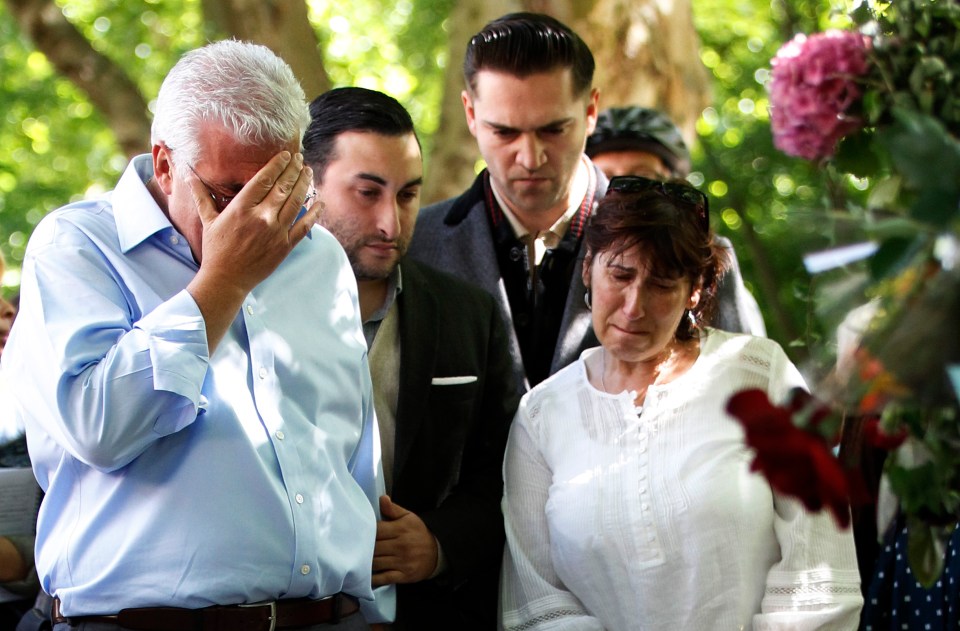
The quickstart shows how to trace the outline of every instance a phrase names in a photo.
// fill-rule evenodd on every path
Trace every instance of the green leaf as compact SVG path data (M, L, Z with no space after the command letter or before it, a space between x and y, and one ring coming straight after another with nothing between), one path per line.
M908 517L908 559L910 567L915 579L923 586L928 589L934 585L943 571L946 546L952 529L940 526L931 525L915 517Z
M868 232L875 240L882 241L897 237L912 240L919 234L920 228L917 223L908 218L900 217L888 218L876 222L869 228Z
M892 111L897 122L877 133L878 141L891 157L894 168L902 175L908 187L920 191L930 188L956 192L960 199L960 143L948 133L940 121L919 112L896 108Z
M869 124L875 124L882 116L886 109L886 102L881 94L874 90L868 90L863 95L861 105L864 114Z
M895 209L900 198L902 179L898 176L890 176L872 182L871 190L868 196L868 207L874 208Z
M873 20L874 16L867 2L863 2L858 5L850 14L851 19L859 26L862 26Z
M910 215L919 221L928 223L938 227L945 227L960 214L958 207L960 203L960 193L956 190L946 190L928 189L921 192L911 206Z
M873 279L879 279L896 274L911 260L918 247L917 239L902 237L894 237L886 240L882 243L877 251L869 260L869 268Z
M921 41L929 37L931 28L931 19L930 15L925 13L921 15L921 19L916 22L915 27L916 33L918 34Z
M862 178L871 176L879 172L881 168L881 162L874 148L874 139L871 133L860 132L843 138L839 143L835 157L835 164L837 168Z

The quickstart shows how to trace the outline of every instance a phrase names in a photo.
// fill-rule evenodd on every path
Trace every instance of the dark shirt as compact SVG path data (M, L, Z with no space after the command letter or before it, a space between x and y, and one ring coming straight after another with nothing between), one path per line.
M512 322L519 344L525 373L531 387L550 376L553 356L560 332L565 306L587 219L592 211L596 190L596 180L592 178L586 195L559 244L545 252L541 261L532 274L526 245L517 237L499 206L491 188L489 174L484 175L484 199L493 237L500 272L503 279L512 315Z

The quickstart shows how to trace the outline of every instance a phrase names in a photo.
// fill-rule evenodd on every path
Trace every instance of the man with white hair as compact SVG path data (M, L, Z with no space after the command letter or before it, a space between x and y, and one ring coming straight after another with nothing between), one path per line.
M135 157L110 195L65 206L42 220L30 240L23 268L21 313L2 359L25 426L36 477L46 492L38 521L37 564L43 588L56 598L52 614L56 630L168 630L368 629L368 624L393 618L393 588L371 589L371 566L382 481L365 346L353 273L340 246L326 231L312 230L322 206L308 203L312 174L300 155L300 138L310 119L304 95L288 66L265 47L225 40L188 53L174 67L160 88L152 134L152 155Z

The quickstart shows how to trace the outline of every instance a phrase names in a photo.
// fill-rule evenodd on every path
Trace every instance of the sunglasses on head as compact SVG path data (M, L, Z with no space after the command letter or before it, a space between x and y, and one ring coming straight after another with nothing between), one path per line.
M707 196L699 190L688 184L680 182L665 182L640 176L628 175L612 177L608 185L607 193L641 193L651 191L655 191L668 198L691 206L697 214L701 228L706 232L709 231L709 220L708 216L709 204Z

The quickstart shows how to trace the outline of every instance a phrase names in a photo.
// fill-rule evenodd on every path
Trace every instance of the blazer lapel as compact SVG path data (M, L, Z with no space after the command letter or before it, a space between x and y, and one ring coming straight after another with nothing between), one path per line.
M479 200L460 223L453 227L449 239L458 247L449 251L457 253L447 261L453 274L484 289L493 296L507 325L508 345L514 368L516 381L521 387L521 394L529 389L525 373L518 339L513 324L512 314L506 290L498 265L490 225L483 202Z
M583 299L586 289L582 279L583 264L586 252L586 244L584 239L580 244L576 263L567 296L564 313L551 367L551 373L555 373L577 359L583 350L599 345L592 327L592 316ZM596 188L590 215L594 212L599 201L606 193L608 181L604 174L591 162L589 167L595 170Z
M581 243L568 292L561 326L551 365L552 374L576 360L584 349L598 344L592 329L592 314L586 307L584 300L586 289L582 279L582 271L586 248L585 244Z
M401 341L400 382L394 451L394 480L401 479L400 473L405 465L425 413L425 403L428 399L431 381L434 376L438 349L437 303L431 289L421 276L415 262L405 259L401 265L403 289L398 297L399 307L399 332Z

